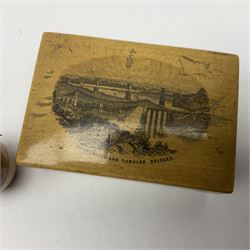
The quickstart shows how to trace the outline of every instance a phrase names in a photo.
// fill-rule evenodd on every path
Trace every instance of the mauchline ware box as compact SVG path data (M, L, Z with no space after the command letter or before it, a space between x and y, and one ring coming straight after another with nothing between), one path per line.
M20 165L73 171L189 187L224 192L232 192L234 183L238 91L239 61L237 55L207 51L121 41L82 36L53 33L44 33L41 43L24 121L16 161Z

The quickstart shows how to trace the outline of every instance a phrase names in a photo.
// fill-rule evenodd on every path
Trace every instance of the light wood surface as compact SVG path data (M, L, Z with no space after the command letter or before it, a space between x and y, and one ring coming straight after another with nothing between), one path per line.
M214 52L96 38L53 33L44 33L37 61L25 117L16 160L21 165L66 170L167 184L224 192L233 192L236 139L239 60L236 55Z

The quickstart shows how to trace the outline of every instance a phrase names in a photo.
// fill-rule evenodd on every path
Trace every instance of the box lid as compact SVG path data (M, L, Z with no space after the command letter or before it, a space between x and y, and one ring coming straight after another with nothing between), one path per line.
M17 163L22 165L73 171L189 187L225 192L232 192L234 179L239 62L237 55L207 51L121 41L82 36L53 33L44 33L41 44L30 93L16 159Z

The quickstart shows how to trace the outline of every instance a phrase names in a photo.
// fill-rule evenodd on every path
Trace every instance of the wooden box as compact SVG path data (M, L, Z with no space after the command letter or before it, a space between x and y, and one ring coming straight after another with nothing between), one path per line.
M225 192L232 192L234 181L239 65L238 56L224 53L121 41L55 33L44 33L41 44L28 103L16 160L19 165L66 170L152 182Z

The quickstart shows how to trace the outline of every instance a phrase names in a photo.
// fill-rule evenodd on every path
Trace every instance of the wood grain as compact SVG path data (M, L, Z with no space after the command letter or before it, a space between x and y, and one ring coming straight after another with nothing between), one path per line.
M232 192L234 183L239 67L239 56L223 53L131 42L55 33L44 33L41 44L30 93L16 160L21 165L73 171L189 187L224 192Z

